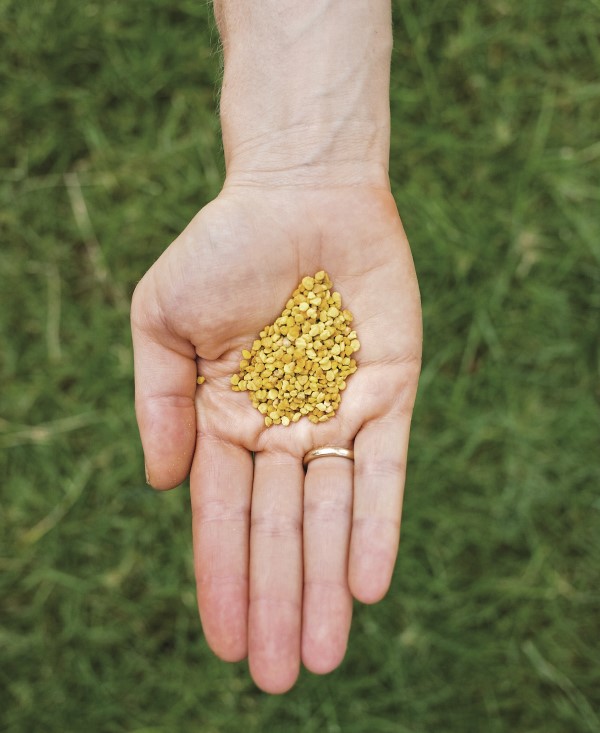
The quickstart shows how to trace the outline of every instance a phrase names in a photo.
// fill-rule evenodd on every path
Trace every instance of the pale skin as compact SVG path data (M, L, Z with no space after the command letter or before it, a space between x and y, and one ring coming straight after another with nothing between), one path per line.
M314 0L304 3L281 0L222 0L214 5L226 57L221 112L227 172L222 193L196 216L140 281L132 301L132 325L135 361L136 407L149 481L156 489L171 489L190 475L195 563L199 609L206 640L217 656L229 662L248 658L251 675L261 690L283 693L295 683L301 663L314 673L328 673L340 664L346 649L354 599L370 604L381 599L389 587L398 547L409 431L420 366L422 333L419 293L410 250L388 185L387 162L389 151L389 68L391 29L389 0ZM325 269L351 312L361 347L337 416L326 423L267 427L246 393L231 392L230 377L238 368L241 349L249 347L261 329L276 318L302 277ZM310 449L326 445L355 448L355 462L333 456L312 461L305 475L301 459ZM195 383L198 373L207 379L200 387Z

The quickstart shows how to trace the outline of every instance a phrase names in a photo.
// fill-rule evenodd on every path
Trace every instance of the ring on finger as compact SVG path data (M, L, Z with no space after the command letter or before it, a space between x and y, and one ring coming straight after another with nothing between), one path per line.
M303 465L305 469L310 462L318 458L325 457L341 457L354 461L354 450L340 447L330 446L324 446L310 450L306 453L303 459Z

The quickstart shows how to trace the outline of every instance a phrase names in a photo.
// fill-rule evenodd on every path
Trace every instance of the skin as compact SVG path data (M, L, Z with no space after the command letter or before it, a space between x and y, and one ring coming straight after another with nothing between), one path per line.
M419 293L410 250L388 185L385 159L386 120L364 121L363 145L335 144L332 129L319 129L308 146L285 153L300 128L286 119L273 124L275 134L267 139L246 120L237 138L235 115L249 100L234 106L227 74L232 38L225 41L226 81L221 109L228 174L221 194L201 211L146 273L133 294L132 312L137 414L149 481L157 489L173 488L190 475L195 564L199 609L207 643L226 662L248 658L251 676L262 690L282 694L295 683L301 663L314 673L327 673L339 665L345 653L352 614L352 598L370 604L383 598L389 586L398 547L409 431L420 366L422 333ZM357 372L350 377L336 417L317 426L304 419L294 425L267 427L246 393L232 392L229 377L238 369L241 349L250 346L260 330L278 316L303 276L325 269L354 317L353 325L361 342ZM305 475L301 460L308 450L325 445L354 447L355 461L333 457L312 461ZM222 32L244 13L260 12L234 2L215 7ZM322 0L323 11L333 23L339 6ZM363 34L363 16L356 18L352 33ZM266 1L259 11L277 11ZM303 121L305 131L322 126ZM197 373L207 380L197 387Z

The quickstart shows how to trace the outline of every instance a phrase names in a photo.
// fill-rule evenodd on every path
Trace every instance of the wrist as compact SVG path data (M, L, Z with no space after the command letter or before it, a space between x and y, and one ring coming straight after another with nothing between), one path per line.
M225 66L220 108L227 175L226 185L365 185L388 188L389 128L389 69L391 49L391 28L389 0L353 0L352 4L337 0L315 0L309 4L286 3L281 0L262 0L258 4L237 0L223 0L215 5L223 40Z
M389 146L387 129L376 122L358 124L352 121L343 120L329 124L297 123L288 128L282 127L253 138L231 135L229 143L225 148L226 166L226 185L305 186L348 186L365 185L376 188L389 188L388 167Z

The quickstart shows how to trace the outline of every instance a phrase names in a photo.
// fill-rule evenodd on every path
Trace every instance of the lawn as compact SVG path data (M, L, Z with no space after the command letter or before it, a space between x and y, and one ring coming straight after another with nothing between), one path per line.
M213 733L278 731L369 733L600 733L600 81L600 5L597 0L395 1L391 173L393 189L413 250L422 292L425 334L424 366L414 421L400 555L390 595L375 607L357 605L347 658L336 672L324 679L304 672L294 690L279 698L257 691L244 664L224 665L209 653L197 617L192 569L188 488L156 494L146 486L132 403L132 359L128 318L130 293L145 270L202 205L218 194L224 171L216 106L220 73L218 36L206 1L0 0L0 388L0 731L10 733Z

